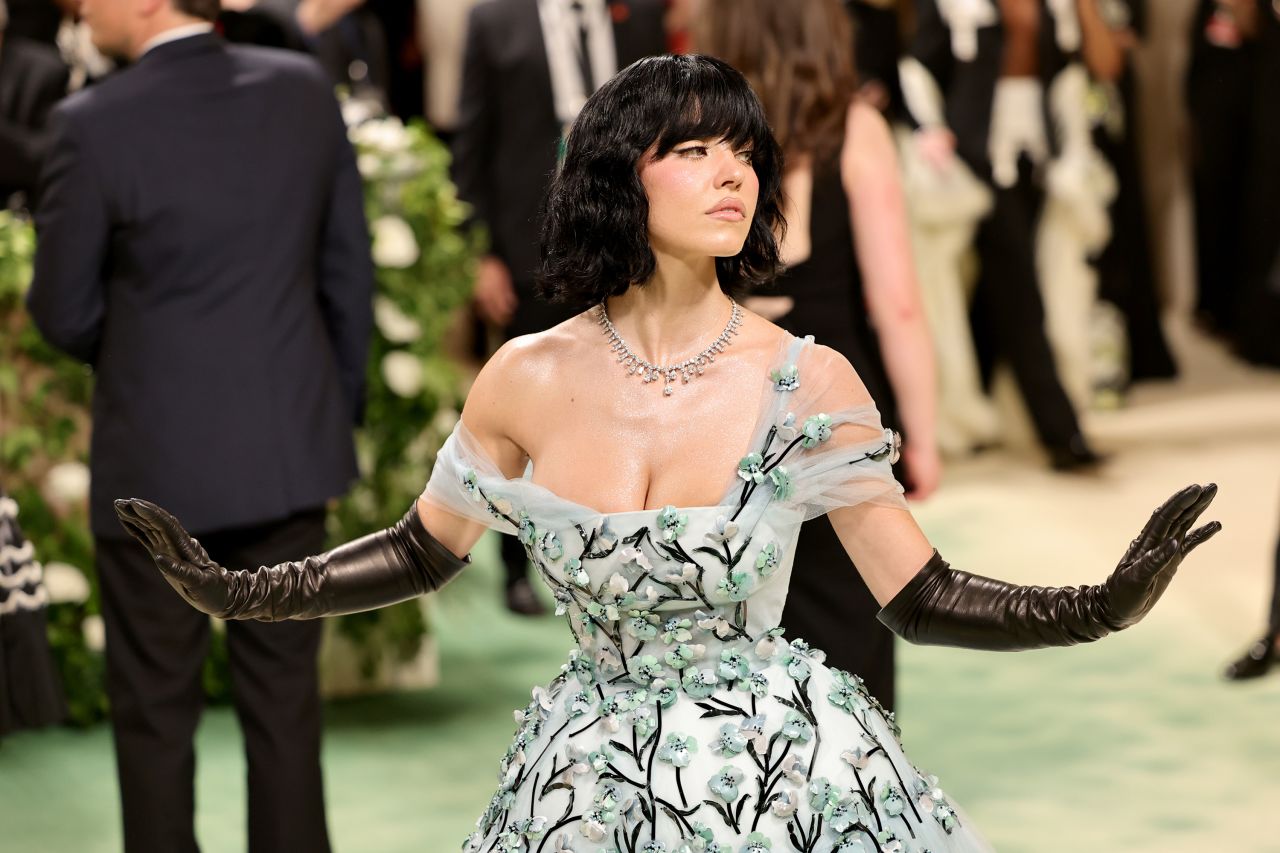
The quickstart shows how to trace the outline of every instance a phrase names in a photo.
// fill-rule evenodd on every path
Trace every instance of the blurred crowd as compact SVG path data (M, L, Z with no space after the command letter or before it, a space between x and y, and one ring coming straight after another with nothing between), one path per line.
M1043 445L1061 468L1094 461L1071 410L1116 403L1130 381L1173 376L1177 369L1159 322L1165 309L1193 301L1196 318L1252 361L1280 363L1275 336L1279 226L1272 202L1280 188L1280 102L1269 94L1280 79L1280 7L1268 0L1189 0L1160 4L1126 0L847 0L859 98L882 113L895 130L925 308L940 353L939 442L958 452L996 442L998 425L984 394L996 356L1007 356ZM490 235L492 251L481 267L475 300L479 318L511 335L543 328L561 314L529 305L536 257L537 206L561 136L583 99L617 69L648 53L704 49L730 26L718 4L692 0L224 0L215 27L226 39L310 52L335 83L405 119L421 117L454 148L458 188ZM96 50L74 0L5 0L0 15L0 193L12 206L35 205L49 110L61 97L106 76L121 62ZM806 63L782 64L800 88L824 82ZM1039 298L1023 284L1039 275Z

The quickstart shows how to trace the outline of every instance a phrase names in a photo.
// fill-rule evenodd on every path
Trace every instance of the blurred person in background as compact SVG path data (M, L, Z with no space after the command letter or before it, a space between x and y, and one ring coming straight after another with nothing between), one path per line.
M1255 118L1255 69L1258 52L1256 36L1263 0L1201 0L1191 29L1191 58L1186 81L1191 133L1191 160L1194 200L1197 294L1196 308L1199 319L1208 331L1233 339L1240 305L1239 290L1244 279L1249 230L1247 197L1252 179L1251 157Z
M15 35L9 27L7 0L0 0L0 207L34 207L37 178L49 144L46 122L51 109L67 92L69 73L55 47Z
M308 47L297 27L281 21L279 17L256 6L252 0L220 0L220 9L215 25L215 31L230 42L308 52Z
M1280 195L1280 4L1266 0L1257 0L1254 77L1252 93L1252 137L1250 155L1249 191L1246 201L1243 271L1235 335L1237 353L1255 364L1280 366L1280 213L1276 206Z
M1227 679L1235 681L1254 679L1266 675L1280 658L1280 539L1278 539L1274 558L1271 597L1266 631L1250 647L1242 656L1228 666L1224 674Z
M459 198L472 207L472 224L488 231L489 251L479 262L474 298L479 317L507 338L543 331L572 316L581 306L553 305L535 297L534 278L538 263L539 208L562 153L567 131L588 96L618 71L643 57L666 51L662 0L483 0L473 8L468 20L457 131L453 141L454 175ZM506 602L518 614L537 615L544 611L528 580L527 556L518 541L503 537L503 558L506 569Z
M1101 46L1093 52L1089 68L1095 80L1090 99L1095 145L1107 160L1117 179L1117 192L1109 210L1113 235L1097 261L1100 299L1117 307L1123 315L1127 355L1120 366L1123 372L1115 391L1122 391L1128 381L1171 378L1178 372L1160 323L1160 302L1150 242L1150 229L1139 157L1139 127L1132 56L1145 32L1146 0L1092 0L1081 8L1108 31L1091 40L1086 34L1085 43Z
M1280 86L1280 5L1260 2L1256 20L1257 55L1256 59L1253 120L1255 129L1251 157L1255 167L1249 208L1251 229L1245 260L1246 275L1241 296L1244 309L1239 313L1238 348L1246 358L1261 364L1280 365L1280 214L1276 210L1276 200L1280 195ZM1267 630L1242 657L1230 665L1225 674L1231 681L1254 678L1267 673L1280 657L1280 545L1277 541Z
M876 107L859 98L850 19L839 0L801 0L783 5L767 0L702 0L695 42L697 49L725 60L744 73L761 99L788 166L783 179L788 227L780 251L786 269L769 295L747 304L796 336L811 334L849 359L875 402L884 425L903 434L901 479L911 498L926 499L938 486L941 466L935 435L934 351L915 278L909 232L893 137ZM829 664L863 676L871 693L889 708L894 700L893 633L874 619L880 607L859 575L848 571L848 556L828 519L814 519L802 528L782 627L826 650Z
M844 0L844 4L855 24L853 31L853 56L858 77L859 93L863 100L893 120L899 117L903 109L898 63L902 53L901 20L901 4L896 0Z
M467 19L471 8L480 0L417 0L420 38L424 55L425 115L437 137L450 144L457 127Z
M39 42L51 47L56 46L58 32L64 17L78 15L78 0L7 0L9 19L9 35Z
M371 98L388 107L390 75L386 36L377 17L365 7L367 0L228 0L224 4L233 8L257 10L269 14L290 31L292 38L312 53L326 70L333 85L346 87L353 95Z
M65 100L52 114L53 141L43 174L34 273L27 307L48 342L93 367L90 515L105 626L107 683L123 816L124 849L130 853L189 853L198 849L194 828L195 733L204 702L202 671L211 626L156 575L146 551L120 531L110 500L122 492L154 495L183 508L211 553L242 569L313 553L324 544L326 503L344 493L357 475L352 429L360 418L372 316L373 272L360 178L330 81L316 61L293 52L229 45L211 31L220 6L212 0L83 0L83 14L99 49L133 64ZM320 759L321 717L316 661L323 623L266 624L249 620L226 629L232 692L247 755L249 852L329 850Z
M918 127L914 142L923 158L939 171L949 170L956 156L992 189L993 207L979 224L974 244L980 267L972 308L973 336L985 377L998 357L1010 363L1040 442L1055 470L1076 471L1095 468L1102 460L1083 435L1075 408L1064 387L1048 340L1037 253L1037 227L1044 205L1043 178L1053 159L1065 160L1062 122L1051 116L1051 93L1081 48L1081 21L1074 4L1050 3L1045 0L977 0L969 3L917 0L917 28L909 52L926 85L911 87L904 78L904 95L911 119Z
M692 46L692 26L700 0L664 0L666 11L664 18L664 24L667 34L668 51L674 54L690 53Z

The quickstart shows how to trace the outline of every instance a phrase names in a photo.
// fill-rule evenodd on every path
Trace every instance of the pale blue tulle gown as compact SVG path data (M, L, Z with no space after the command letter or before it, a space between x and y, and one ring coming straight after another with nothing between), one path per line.
M721 504L604 514L568 501L525 478L506 479L461 423L442 449L423 499L521 538L577 641L559 675L546 685L533 687L530 705L516 712L518 731L498 766L498 787L463 850L646 853L781 853L785 851L915 853L989 849L932 777L916 769L901 749L898 727L855 675L825 667L822 652L778 630L800 523L833 508L867 502L906 508L889 466L896 446L862 392L831 382L833 351L793 337L780 351L757 422L750 454L726 474Z

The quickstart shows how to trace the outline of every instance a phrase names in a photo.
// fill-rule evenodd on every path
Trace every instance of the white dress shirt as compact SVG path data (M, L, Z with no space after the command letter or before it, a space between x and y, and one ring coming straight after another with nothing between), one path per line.
M167 30L155 36L146 42L139 53L139 58L151 50L163 44L198 35L212 32L214 24L207 22L178 26Z
M591 93L586 91L577 57L579 48L579 19L571 7L573 0L538 0L539 15L550 72L557 118L566 127L571 124ZM583 7L583 20L587 29L593 82L597 88L618 71L611 16L605 0L580 0Z

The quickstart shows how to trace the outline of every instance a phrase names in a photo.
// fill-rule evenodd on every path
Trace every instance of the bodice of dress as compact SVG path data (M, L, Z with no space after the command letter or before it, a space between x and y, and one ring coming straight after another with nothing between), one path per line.
M901 490L888 470L897 450L895 435L880 428L878 416L862 389L807 374L837 355L796 338L767 378L773 387L760 414L750 450L727 475L725 499L713 507L672 507L603 514L563 499L526 478L504 478L461 422L441 451L424 499L518 536L568 621L578 646L571 663L581 680L612 683L627 679L646 685L659 678L697 693L699 681L709 686L749 674L740 653L745 643L766 642L781 616L800 522L837 506L873 501L902 506ZM851 401L860 404L825 412L818 405Z
M799 526L804 520L838 507L869 503L906 509L890 468L895 448L857 376L834 350L790 338L761 382L768 382L759 411L733 412L728 402L719 416L754 418L753 437L736 463L726 463L724 496L713 505L602 513L568 500L535 483L532 469L520 478L505 477L462 423L442 448L422 500L519 537L577 640L559 674L531 690L531 702L514 714L518 728L498 765L497 788L462 848L469 853L623 853L767 853L789 849L825 853L985 853L989 850L931 777L914 768L900 748L898 727L856 675L827 667L822 652L774 627L783 606Z

